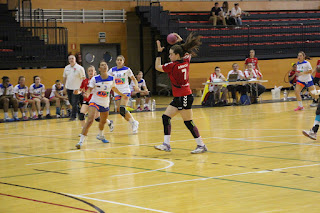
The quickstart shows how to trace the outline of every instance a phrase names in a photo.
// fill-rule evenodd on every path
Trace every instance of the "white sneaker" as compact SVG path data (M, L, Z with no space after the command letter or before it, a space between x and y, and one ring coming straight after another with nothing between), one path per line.
M113 120L110 120L110 124L108 124L110 131L111 132L113 132L114 128Z
M317 133L316 133L311 129L310 131L304 130L302 132L305 136L311 138L309 139L316 140L317 138Z
M203 153L208 151L205 145L203 146L197 145L196 149L192 151L191 150L191 154L196 154Z
M318 103L314 102L312 103L311 103L310 107L317 107L318 105Z
M76 144L76 148L79 149L80 149L83 143L80 141Z
M133 133L134 134L138 133L139 122L137 121L133 121L132 125L132 129Z
M104 135L100 136L99 133L96 138L99 140L100 140L104 143L109 143L109 141L105 139Z
M57 113L56 118L61 118L61 115L58 115Z
M155 146L154 147L155 149L168 152L171 152L171 148L170 145L168 145L164 143L163 144Z

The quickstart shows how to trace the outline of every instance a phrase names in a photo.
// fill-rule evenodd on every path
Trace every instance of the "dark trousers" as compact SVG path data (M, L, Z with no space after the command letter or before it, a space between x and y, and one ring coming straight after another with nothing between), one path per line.
M232 99L236 99L236 92L238 92L242 95L246 94L247 90L247 88L245 86L241 85L230 85L228 86L227 87L229 91L230 91L232 95Z
M264 91L265 93L266 88L263 85L259 84L248 84L246 85L248 90L251 94L251 96L256 97L257 95L258 92L258 98ZM252 88L252 89L250 88L251 86Z
M74 90L71 90L67 89L67 93L69 101L72 107L71 119L72 118L76 118L76 115L79 110L78 106L79 102L80 95L77 95L73 94Z

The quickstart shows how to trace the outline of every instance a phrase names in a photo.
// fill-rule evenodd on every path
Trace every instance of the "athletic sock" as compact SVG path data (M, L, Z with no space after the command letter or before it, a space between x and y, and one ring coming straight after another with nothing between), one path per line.
M50 109L46 109L46 113L49 114L50 114Z
M130 119L129 117L129 123L132 124L134 123L132 122L136 121L131 117Z
M26 115L25 111L24 113L23 111L22 116L25 117Z
M17 118L18 116L18 112L14 112L14 118Z
M111 123L109 119L107 119L107 125L111 125L109 124Z
M8 112L5 112L4 115L5 119L6 118L10 117L8 116Z
M103 136L103 130L100 130L99 128L99 136Z
M164 143L168 145L170 145L170 141L171 135L164 135Z
M82 134L80 134L80 143L83 143L86 138L86 136Z
M197 144L197 145L202 146L206 145L204 144L202 139L201 136L197 138L195 138L195 140Z
M303 107L302 101L298 101L298 105L299 107Z

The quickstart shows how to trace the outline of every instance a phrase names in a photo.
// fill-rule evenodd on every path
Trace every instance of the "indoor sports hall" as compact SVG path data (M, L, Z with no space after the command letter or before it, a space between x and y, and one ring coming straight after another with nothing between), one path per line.
M165 213L206 212L319 212L320 145L317 133L320 122L319 88L320 66L320 2L311 0L290 1L230 1L226 2L174 0L149 1L69 0L44 1L38 0L0 0L0 154L0 212L98 212L161 212ZM89 90L81 88L72 89L66 71L70 65L72 72L83 71L80 83L87 77ZM191 63L185 58L196 50L186 51L190 34L202 42ZM127 68L131 94L127 96L118 84L125 85L128 79L117 80L117 74ZM173 75L181 68L166 70L172 63L184 68L181 75ZM100 120L87 124L95 112L100 112ZM107 89L102 86L108 79L115 84ZM122 93L121 100L117 100L118 93L109 90L116 88ZM96 94L108 105L100 107ZM182 47L183 55L175 52L175 45ZM179 95L182 87L189 91L188 95ZM89 96L93 95L90 101L74 99ZM119 57L126 65L119 69ZM91 78L88 70L91 66L95 72ZM82 107L87 104L88 111L83 113ZM43 88L37 98L36 89ZM103 123L106 113L110 121ZM25 85L27 93L20 91ZM192 110L188 108L190 96ZM117 72L113 78L111 70ZM82 113L86 124L82 124Z

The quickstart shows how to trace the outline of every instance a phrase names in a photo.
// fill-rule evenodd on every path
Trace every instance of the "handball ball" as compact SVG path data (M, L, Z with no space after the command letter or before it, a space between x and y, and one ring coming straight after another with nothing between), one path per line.
M170 33L167 37L167 42L172 45L174 45L176 42L178 38L177 37L174 33Z

